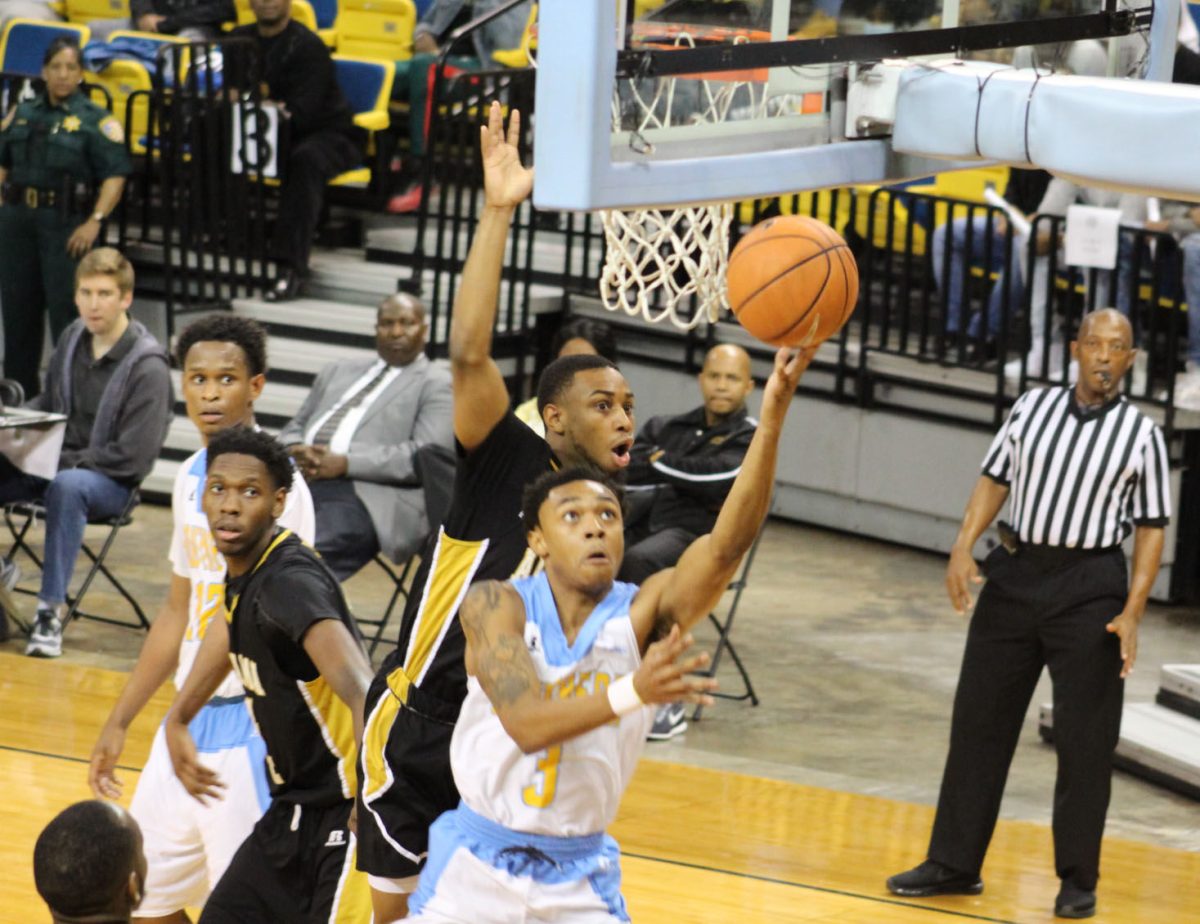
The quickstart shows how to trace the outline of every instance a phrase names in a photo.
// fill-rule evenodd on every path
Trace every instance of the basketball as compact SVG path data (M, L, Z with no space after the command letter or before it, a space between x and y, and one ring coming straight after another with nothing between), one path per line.
M776 346L799 346L806 341L815 346L837 333L850 317L858 298L858 273L855 259L844 239L834 229L816 219L803 215L780 216L759 223L739 241L730 256L727 273L728 301L737 320L753 337Z

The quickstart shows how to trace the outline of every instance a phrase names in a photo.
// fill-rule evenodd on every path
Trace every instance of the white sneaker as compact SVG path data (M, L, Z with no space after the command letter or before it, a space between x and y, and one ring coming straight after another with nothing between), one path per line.
M25 651L26 656L46 658L55 658L60 656L62 652L62 623L52 610L39 608Z

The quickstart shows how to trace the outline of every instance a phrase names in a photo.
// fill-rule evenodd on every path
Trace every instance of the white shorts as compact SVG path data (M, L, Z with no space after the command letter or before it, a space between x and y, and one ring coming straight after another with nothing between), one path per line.
M614 839L603 834L572 838L531 835L506 829L462 806L441 816L430 829L428 858L420 876L419 887L409 901L410 913L404 924L476 924L485 917L489 924L519 924L569 921L573 924L613 924L630 921L620 890L619 850Z
M190 726L202 763L214 771L226 785L223 799L203 805L190 795L175 776L161 725L157 730L148 759L133 796L130 811L141 827L148 867L143 900L138 909L139 917L162 917L190 907L201 907L233 856L271 801L265 775L265 748L241 699L205 705Z

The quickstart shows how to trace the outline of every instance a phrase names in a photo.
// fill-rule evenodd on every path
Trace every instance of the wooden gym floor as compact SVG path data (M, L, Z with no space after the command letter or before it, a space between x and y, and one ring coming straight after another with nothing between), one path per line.
M1030 720L1013 767L1005 809L984 869L983 896L900 901L887 894L882 879L919 861L928 836L964 627L940 602L940 559L898 548L775 522L768 531L737 630L764 704L721 703L679 739L649 746L612 831L623 847L625 892L635 922L791 921L884 924L929 921L1051 922L1056 883L1047 821L1053 778L1053 751L1038 742ZM7 797L1 806L0 922L30 922L48 917L32 887L31 846L44 823L71 801L88 797L85 760L144 636L125 630L81 622L68 631L64 658L54 663L23 658L16 640L0 647L0 775ZM1118 773L1103 863L1098 922L1200 924L1200 808L1194 803ZM1148 614L1139 671L1127 694L1130 701L1151 696L1163 659L1200 660L1195 612L1166 608ZM131 576L142 601L157 601L165 572L156 549L165 549L166 511L144 506L113 559L120 574ZM170 692L164 689L131 730L123 761L127 800ZM351 582L350 597L357 610L369 611L388 589L370 572ZM721 671L726 688L736 688L735 675ZM96 603L117 607L102 593Z

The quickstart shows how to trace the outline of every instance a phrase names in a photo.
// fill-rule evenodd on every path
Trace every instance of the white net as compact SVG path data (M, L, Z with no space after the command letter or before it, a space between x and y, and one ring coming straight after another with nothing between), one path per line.
M666 209L601 210L607 248L599 291L606 307L656 323L666 320L688 330L707 320L713 324L727 308L726 275L733 204L725 202ZM653 144L645 138L647 132L689 124L722 122L761 116L766 110L765 84L756 81L671 78L631 78L618 81L613 101L614 129L628 131L630 147L642 155L653 155ZM685 33L675 37L676 46L693 47L693 38ZM697 310L690 310L694 295Z

